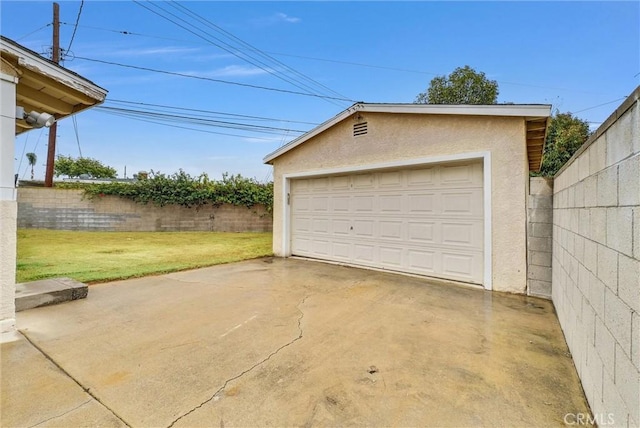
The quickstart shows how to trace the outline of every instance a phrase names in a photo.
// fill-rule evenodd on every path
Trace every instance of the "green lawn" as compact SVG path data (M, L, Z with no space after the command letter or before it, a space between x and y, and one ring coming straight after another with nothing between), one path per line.
M69 277L82 282L92 283L171 272L272 255L272 233L170 232L95 232L30 229L18 229L17 283L53 277Z

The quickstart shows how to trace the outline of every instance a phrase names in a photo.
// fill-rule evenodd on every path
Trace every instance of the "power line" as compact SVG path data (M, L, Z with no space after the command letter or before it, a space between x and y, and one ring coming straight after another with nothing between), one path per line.
M75 135L78 147L80 159L81 158L83 157L82 154L80 143L78 128L76 115L72 115L72 120L74 129L74 133Z
M580 110L573 112L574 114L579 113L593 109L610 104L626 99L626 97L621 97L614 100L600 104L590 107Z
M234 46L205 30L194 25L183 18L162 7L156 3L146 3L163 12L164 14L157 11L136 0L132 0L138 5L204 40L225 51L282 80L302 90L309 91L308 93L319 94L318 92L305 83L300 81L293 77L286 76L279 72L262 59L251 54L244 52L239 48ZM195 19L201 23L244 47L265 57L258 49L254 47L222 29L204 18L181 5L176 6L172 1L170 4L174 9L182 8L184 13L191 19ZM334 104L335 97L325 97L324 99ZM167 16L167 14L184 23L184 25ZM308 80L317 84L314 80L298 73ZM278 66L287 66L274 60ZM340 97L345 98L345 97L332 91Z
M307 131L286 128L282 128L260 125L246 124L235 122L224 121L180 115L168 113L162 113L151 111L140 110L112 107L98 106L93 109L129 114L134 116L147 117L171 121L179 121L203 126L207 126L236 129L262 133L277 133L279 136L281 132L290 132L303 133Z
M159 104L148 103L113 99L107 99L106 103L119 103L127 105L138 105L164 108L169 109L188 111L203 113L207 113L240 118L244 118L248 120L266 121L270 121L292 123L312 125L319 125L318 123L283 119L271 118L267 117L238 114L221 112L209 110L197 109Z
M442 75L446 75L446 73L437 73L428 71L391 67L373 64L368 64L331 59L289 54L285 53L264 51L271 55L289 57L316 61L348 65L368 68L379 69L409 73L421 74L437 76ZM193 44L193 40L187 40L133 32L131 31L116 30L98 27L86 26L79 26L82 27L97 30L118 33L124 35L128 35L187 43ZM599 92L587 91L574 89L554 87L498 80L495 80L500 84L504 84L544 89L567 91L571 92L593 94L603 94ZM67 23L61 23L65 25L72 25ZM640 75L638 72L634 77Z
M245 138L249 138L261 140L266 141L272 141L272 139L259 137L252 137L245 135L234 134L217 132L213 131L182 126L176 125L172 125L168 123L155 120L151 119L146 119L125 114L126 113L113 112L105 110L99 110L97 106L93 110L107 114L123 117L134 120L170 127L212 134Z
M329 91L335 95L342 97L346 97L344 95L337 92L306 75L290 67L286 64L274 58L258 48L248 43L201 16L191 11L182 4L178 3L174 0L170 0L171 6L175 5L187 11L201 21L206 23L209 27L238 42L245 47L270 61L272 61L288 70L294 74L311 83Z
M83 8L84 2L84 0L81 0L78 13L77 16L76 21L70 41L67 49L66 52L69 52L73 43L76 33L80 19Z
M20 37L16 38L15 41L19 41L42 30L52 25L52 23L48 23L29 33Z
M75 59L77 59L105 64L134 69L151 72L182 77L227 84L239 86L272 91L297 95L342 101L353 103L357 101L345 98L341 98L295 91L249 84L205 77L156 69L145 67L130 65L107 61L76 56Z

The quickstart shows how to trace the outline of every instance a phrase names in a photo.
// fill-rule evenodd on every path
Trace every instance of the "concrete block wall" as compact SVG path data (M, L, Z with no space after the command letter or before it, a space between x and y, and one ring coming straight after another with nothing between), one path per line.
M553 179L544 177L530 177L527 214L527 294L529 295L551 299L552 279L552 227Z
M18 228L38 228L63 230L112 231L206 231L229 232L268 232L272 230L272 218L264 206L242 207L230 205L223 205L219 207L206 206L198 209L172 205L161 207L150 204L145 205L114 196L97 197L93 199L84 198L82 190L28 187L20 187L18 191Z
M639 86L581 148L556 176L554 181L553 214L552 298L566 339L594 416L602 421L614 421L617 427L640 427L640 108L639 104L640 90Z

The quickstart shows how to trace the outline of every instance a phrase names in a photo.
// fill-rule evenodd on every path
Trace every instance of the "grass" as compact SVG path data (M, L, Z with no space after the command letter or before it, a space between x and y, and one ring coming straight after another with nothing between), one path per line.
M81 282L93 283L158 274L209 266L272 255L272 233L172 232L95 232L30 229L19 229L17 251L17 282L25 282L54 277L69 277Z

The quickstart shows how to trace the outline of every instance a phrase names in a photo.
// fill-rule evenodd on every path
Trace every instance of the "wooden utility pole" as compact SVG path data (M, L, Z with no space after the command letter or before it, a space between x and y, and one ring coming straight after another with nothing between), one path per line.
M57 123L56 121L49 129L48 146L45 179L45 187L53 187L53 179L56 145ZM59 4L54 2L53 5L53 28L52 51L52 61L59 64L60 58L60 43L59 32L60 28L59 13Z

